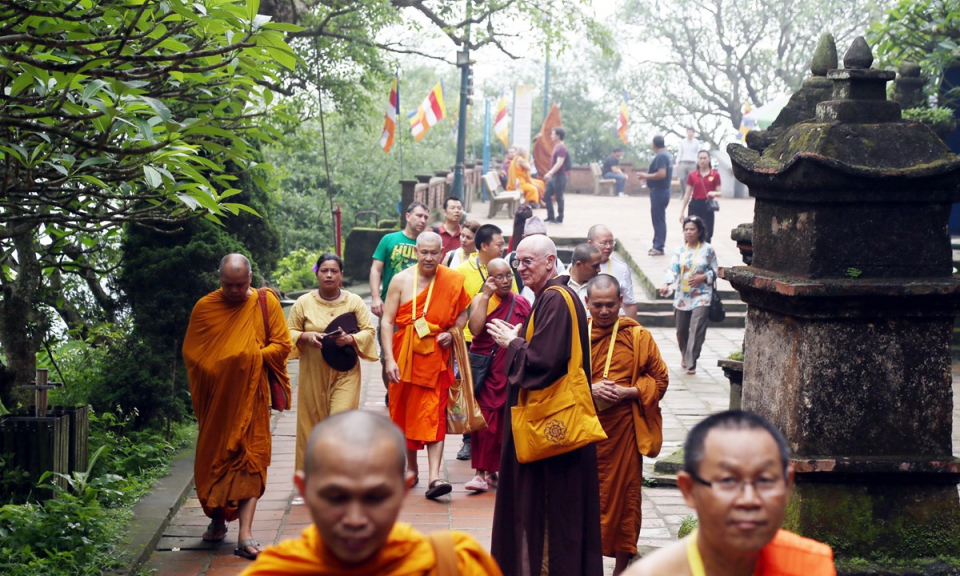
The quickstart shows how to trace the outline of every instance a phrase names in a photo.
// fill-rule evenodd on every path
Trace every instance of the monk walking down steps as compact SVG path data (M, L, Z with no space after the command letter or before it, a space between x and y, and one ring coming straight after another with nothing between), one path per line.
M187 370L193 406L199 425L194 473L197 494L204 512L212 520L202 539L211 542L223 541L227 532L226 523L239 518L238 546L234 554L249 559L255 559L262 549L253 537L252 526L258 500L265 490L267 469L271 459L270 411L271 401L267 369L271 370L290 389L285 363L292 346L280 303L271 293L267 295L267 321L270 337L266 338L264 316L257 291L251 289L252 274L249 260L240 254L229 254L222 259L219 270L221 288L204 296L194 307L183 345L183 354Z
M630 318L618 316L624 301L619 283L613 275L599 274L587 284L587 307L591 315L591 330L590 334L594 399L599 410L598 417L608 438L597 443L597 453L600 488L602 546L603 555L617 559L613 575L617 576L624 571L630 558L636 555L641 523L642 455L657 456L662 444L662 421L659 404L668 387L668 370L649 331Z
M429 475L426 498L433 499L450 493L453 487L439 476L446 429L446 411L448 391L454 380L454 371L448 367L455 330L460 332L466 323L470 297L464 288L464 275L439 265L442 249L440 236L432 232L423 232L417 239L417 265L400 272L391 280L384 306L381 329L386 371L389 382L389 410L391 419L403 432L407 440L407 468L414 476L413 486L419 482L416 452L426 446L428 455Z

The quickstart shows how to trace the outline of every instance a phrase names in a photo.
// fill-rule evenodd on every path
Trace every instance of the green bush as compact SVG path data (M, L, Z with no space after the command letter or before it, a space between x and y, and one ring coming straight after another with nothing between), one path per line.
M60 476L68 483L66 490L50 482L52 475L46 474L41 487L55 492L57 497L40 502L7 503L0 508L0 572L6 576L50 576L97 575L119 565L118 547L122 542L133 504L146 493L155 480L166 473L170 459L181 446L191 443L195 437L195 426L174 425L170 443L157 432L137 432L132 429L132 417L107 413L90 417L90 446L93 456L87 470Z
M955 122L953 109L944 107L937 107L933 108L913 108L902 111L903 118L923 123L936 131L953 128Z
M278 288L284 292L307 289L317 285L316 274L311 270L322 253L302 248L294 251L280 260L274 273L275 282Z

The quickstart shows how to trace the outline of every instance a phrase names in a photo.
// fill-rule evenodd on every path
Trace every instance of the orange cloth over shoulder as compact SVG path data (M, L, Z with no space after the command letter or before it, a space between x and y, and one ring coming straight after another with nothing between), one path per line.
M271 339L266 343L263 318L256 290L242 303L229 302L218 289L203 297L194 307L182 349L189 380L192 401L199 427L195 465L196 490L205 513L209 516L219 510L228 522L237 519L238 501L262 495L266 482L266 471L271 459L270 396L265 365L286 378L285 364L292 345L279 301L271 295L267 298Z
M397 331L394 336L393 347L394 356L400 370L400 387L396 394L391 386L390 399L390 418L403 430L407 439L425 442L434 442L443 438L440 415L447 399L440 394L453 382L453 372L449 365L451 348L443 348L436 343L436 335L449 329L455 325L458 315L469 306L471 299L464 288L464 275L441 265L437 270L431 299L425 318L430 329L430 334L421 339L414 328L413 300L404 303L399 306L395 320ZM423 287L416 299L416 313L418 318L422 315L429 287Z
M836 576L836 571L833 559L832 549L826 544L780 529L772 541L761 550L755 573L756 576Z
M436 576L436 557L430 540L407 524L396 523L385 544L373 558L360 565L345 565L325 549L317 528L312 525L304 530L299 539L287 540L262 552L254 563L243 572L241 576L340 576L348 574L354 576ZM455 531L450 533L453 539L458 571L461 576L501 576L501 570L487 552L469 535Z

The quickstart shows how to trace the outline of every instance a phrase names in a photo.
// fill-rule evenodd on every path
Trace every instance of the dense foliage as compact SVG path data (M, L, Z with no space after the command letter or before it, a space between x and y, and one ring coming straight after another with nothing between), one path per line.
M5 363L0 371L0 397L10 401L16 385L32 380L36 350L49 334L52 309L71 329L84 330L91 321L116 321L117 305L100 280L115 270L122 227L130 223L173 224L205 214L210 218L249 209L229 198L237 194L236 174L223 169L229 161L245 172L257 163L256 141L272 139L273 86L279 82L279 69L295 67L298 58L285 43L284 33L300 29L288 24L274 24L258 14L258 0L144 0L131 4L123 0L80 0L69 3L41 0L31 3L0 1L0 171L0 337Z
M945 96L940 105L956 104L960 97L960 86L946 85L945 71L960 64L960 3L956 0L900 0L883 14L882 18L872 26L870 38L880 62L894 68L904 61L912 61L920 65L922 70L931 80L927 87L930 94Z
M49 474L41 483L43 487L56 493L57 497L41 501L31 500L18 503L0 503L0 572L8 576L65 575L97 575L118 566L120 549L133 505L167 469L171 457L181 447L194 441L194 426L175 426L169 439L156 432L134 432L129 427L129 419L119 412L91 416L91 461L87 471L72 473L65 477L67 489L60 488ZM0 481L9 480L5 475Z

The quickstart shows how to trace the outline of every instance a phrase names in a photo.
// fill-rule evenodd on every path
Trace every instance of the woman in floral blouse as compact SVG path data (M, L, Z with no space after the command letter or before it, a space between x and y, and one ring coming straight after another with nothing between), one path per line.
M686 374L695 374L697 361L705 338L710 304L718 270L716 254L710 245L704 241L706 232L703 220L697 216L689 216L683 220L684 244L675 251L663 285L659 290L661 295L667 296L675 283L674 304L678 344L683 355L681 366L686 369Z

